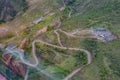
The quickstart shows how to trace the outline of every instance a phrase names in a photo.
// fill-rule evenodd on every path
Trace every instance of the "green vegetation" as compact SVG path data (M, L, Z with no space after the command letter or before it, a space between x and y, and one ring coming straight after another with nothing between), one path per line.
M100 71L99 71L101 79L102 80L106 80L108 76L107 77L108 73L108 70L107 72L106 68L101 67Z
M48 30L47 28L48 31L54 30L54 26L48 26Z
M80 28L81 29L89 28L93 27L94 28L101 27L106 28L113 32L117 35L119 35L120 33L120 23L119 25L120 18L117 17L120 17L119 12L120 14L120 1L118 0L79 0L79 2L78 3L77 0L72 5L68 5L74 7L75 10L76 8L77 13L72 15L72 16L74 16L69 19L64 20L62 25L62 29L66 30L67 31L71 31L74 29ZM85 49L86 49L92 53L93 57L93 63L84 69L86 71L78 75L84 74L79 78L82 78L81 80L109 80L107 79L114 80L119 80L120 75L118 74L120 73L119 66L120 59L119 50L118 48L120 47L119 45L120 39L105 43L90 39L85 39L80 43L80 47L82 47ZM72 46L73 45L78 42L76 42L72 43L72 40L70 38ZM104 63L104 58L106 58L108 59L106 63ZM67 44L68 41L67 42L63 41L64 45ZM67 15L69 11L68 9L68 12L66 12ZM64 13L63 15L65 15ZM79 80L81 79L77 79Z
M65 10L61 11L57 10L61 7L63 7L62 2L59 0L35 0L38 2L34 3L33 1L32 9L30 6L30 9L23 15L16 18L20 24L21 25L27 27L22 31L21 31L19 40L17 39L14 41L19 41L24 39L22 38L26 38L30 39L30 44L27 45L25 49L30 53L31 49L31 45L32 41L36 39L40 39L51 44L58 45L59 47L58 39L57 41L57 37L53 32L56 28L57 27L53 25L59 17L62 24L60 27L62 30L71 32L78 29L82 30L88 28L86 29L95 28L106 28L108 29L116 35L120 36L120 1L118 0L62 0L65 1L66 6ZM93 60L91 64L87 66L81 71L74 76L72 80L119 80L120 78L120 49L120 39L117 39L110 42L102 42L98 40L92 39L79 38L67 36L63 33L59 31L58 32L60 35L61 42L65 47L80 48L85 49L91 52ZM61 49L55 48L41 44L36 44L37 50L37 56L40 61L41 59L40 65L39 63L39 68L46 72L52 76L61 79L68 75L69 73L78 68L86 64L87 64L87 56L84 52L78 51L63 50ZM32 68L30 73L29 76L29 80L36 80L40 78L42 80L42 77L44 77L49 80L52 80L47 78L45 74L41 75L41 72L38 71ZM26 9L27 8L26 4L21 4L25 1L23 0L17 1L19 0L12 0L16 3L19 2L20 4L15 8L19 10L18 11L24 8ZM43 28L44 27L48 27L48 31L35 38L33 38L37 31ZM45 20L37 24L31 25L34 19L41 17L41 16L45 16ZM6 39L10 38L14 35L9 34L8 36L4 38L1 42ZM70 18L69 13L72 8L73 11ZM49 16L50 13L55 13L55 15ZM18 6L23 6L22 8ZM1 57L3 55L0 55L0 59ZM1 24L3 22L1 21L0 21Z
M119 59L120 61L119 55L120 57L119 52L119 46L120 48L119 44L119 40L115 40L117 41L112 41L114 42L107 44L109 45L105 45L105 47L109 48L104 50L105 49L101 48L105 51L104 54L106 51L106 55L105 55L109 60L110 62L109 67L112 69L113 73L118 74L116 75L120 76L120 67L119 63L120 65ZM113 49L113 47L114 47L114 48Z
M31 80L38 80L36 79L41 78L41 75L39 75L40 73L36 70L32 68L30 69L29 70L29 74L27 75L29 75L28 79Z
M71 70L74 68L77 61L76 60L74 57L70 57L66 59L65 58L65 62L64 60L60 65L62 67L66 70L70 71Z
M5 23L5 22L6 21L0 20L0 24Z
M84 42L81 44L83 47L84 48L92 53L93 57L97 57L97 52L99 48L98 46L100 43L98 41L90 39L86 39L82 41Z
M26 1L27 0L12 0L14 4L15 9L18 11L23 11L21 10L26 11L28 9L28 5Z
M75 56L77 60L77 64L79 65L83 64L83 65L87 64L87 57L85 53L80 51L79 50Z
M1 43L8 39L12 38L14 35L13 33L9 32L7 34L3 35L0 36L0 41Z
M76 8L73 9L76 9L77 13L73 15L74 17L73 16L70 20L69 18L65 23L64 21L63 27L64 29L69 30L69 28L80 28L84 29L82 28L97 27L104 27L108 28L113 31L116 32L120 32L118 30L114 31L115 29L112 28L119 28L119 25L115 26L117 27L112 27L116 24L119 24L120 19L118 17L120 12L119 8L120 10L119 0L92 0L94 1L90 0L86 0L88 1L83 0L79 0L79 1L76 0L76 3L73 5L71 6ZM118 34L120 33L116 33ZM65 27L66 26L68 27Z

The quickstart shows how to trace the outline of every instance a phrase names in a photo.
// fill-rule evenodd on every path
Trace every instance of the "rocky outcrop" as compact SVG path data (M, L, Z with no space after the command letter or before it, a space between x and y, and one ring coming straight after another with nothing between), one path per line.
M23 10L23 7L26 7L23 5L27 5L23 3L26 1L24 0L0 0L0 21L3 22L9 21L13 19L19 11Z
M27 69L25 65L22 64L17 61L15 61L11 55L5 54L7 55L4 55L2 60L6 65L8 67L16 74L24 78L26 74Z

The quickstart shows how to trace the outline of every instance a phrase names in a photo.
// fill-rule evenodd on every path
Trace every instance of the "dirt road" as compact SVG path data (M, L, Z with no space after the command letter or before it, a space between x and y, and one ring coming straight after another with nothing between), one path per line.
M78 37L72 34L67 32L60 29L58 30L68 36L73 37Z
M85 52L87 56L88 61L87 64L90 64L92 60L92 57L90 52L84 49L76 48L71 48L63 47L55 45L45 42L41 40L35 40L34 39L33 44L34 45L34 43L38 43L39 41L39 43L47 45L52 47L61 49L68 50L81 51ZM32 51L35 51L35 47L33 45L33 47Z
M70 79L77 73L81 70L83 70L81 69L88 65L92 62L92 57L90 52L84 49L76 48L71 48L63 47L55 45L45 42L41 40L35 40L33 43L33 47L32 51L35 51L36 50L34 46L34 43L38 43L38 42L42 44L44 44L52 47L66 50L70 50L81 51L85 52L87 56L87 64L82 66L82 67L79 68L70 73L67 77L64 78L64 80L69 80ZM33 52L34 54L36 53L34 52Z
M61 47L63 47L62 42L61 42L59 33L57 31L59 30L54 30L55 35L56 34L58 42Z
M75 74L82 70L85 66L84 64L83 66L71 72L68 76L64 78L64 80L68 80L72 78Z

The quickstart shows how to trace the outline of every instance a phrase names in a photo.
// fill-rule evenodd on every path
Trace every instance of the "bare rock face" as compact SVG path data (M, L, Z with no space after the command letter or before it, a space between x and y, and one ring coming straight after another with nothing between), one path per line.
M14 19L12 18L16 15L16 11L13 6L11 2L11 0L0 0L0 20L4 21L8 21L12 19Z
M0 0L0 21L3 22L9 21L13 19L19 11L19 10L21 11L23 9L25 0ZM18 10L16 9L20 9ZM22 4L23 4L23 5L22 6Z

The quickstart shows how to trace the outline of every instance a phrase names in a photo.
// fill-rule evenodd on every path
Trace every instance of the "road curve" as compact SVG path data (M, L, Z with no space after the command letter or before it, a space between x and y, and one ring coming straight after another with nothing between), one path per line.
M86 65L83 65L83 66L71 72L68 76L63 79L63 80L67 80L71 79L74 75L83 69Z
M66 77L65 76L64 80L69 80L71 78L83 68L87 65L91 63L92 59L91 53L88 51L84 49L76 48L71 48L63 47L55 45L45 42L41 40L34 40L32 43L32 55L35 60L35 63L34 64L30 63L28 62L30 61L25 60L24 57L24 53L16 51L17 50L12 50L8 49L6 50L14 55L17 55L14 53L18 53L19 56L21 61L25 64L32 67L37 67L37 66L39 63L39 61L36 55L36 50L35 43L39 43L43 44L56 48L67 50L73 50L78 51L82 51L86 53L87 57L88 61L87 59L87 64L77 69L72 72Z
M63 47L62 42L61 42L59 33L57 31L59 30L54 30L55 35L56 34L58 42L61 47Z
M69 48L55 45L45 42L41 40L34 40L33 43L38 42L42 44L44 44L52 47L66 50L70 50L81 51L85 52L87 56L87 64L82 66L82 67L79 68L73 71L67 76L62 80L68 80L72 78L72 77L86 66L90 64L92 61L92 57L90 52L84 49L76 48ZM33 46L33 51L35 51L34 48Z
M37 42L50 46L56 48L67 50L71 50L78 51L82 51L86 53L87 57L88 60L86 61L88 61L87 64L90 64L92 60L92 57L90 52L84 49L76 48L71 48L63 47L55 45L45 42L41 40L35 40L34 39L33 44ZM34 52L34 48L33 46L33 50Z
M68 36L73 37L79 37L72 34L67 32L60 29L58 30Z
M23 51L19 51L15 49L8 49L7 47L6 51L7 51L13 55L18 55L17 57L19 57L22 63L23 63L29 66L33 67L37 67L37 66L39 63L39 61L36 54L36 50L35 43L37 43L33 41L32 44L32 55L35 60L35 63L31 63L28 61L24 59L24 52ZM18 54L16 54L16 53L17 53Z

